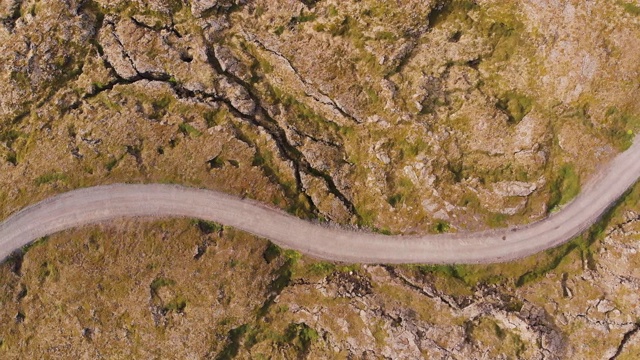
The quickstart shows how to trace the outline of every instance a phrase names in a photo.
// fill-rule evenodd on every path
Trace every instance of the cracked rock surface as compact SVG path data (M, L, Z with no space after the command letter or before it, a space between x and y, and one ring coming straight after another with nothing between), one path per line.
M640 31L634 5L605 6L599 2L481 1L440 1L394 3L317 1L172 1L143 3L93 0L80 2L16 1L3 5L0 35L4 65L0 102L3 185L4 215L27 202L18 194L26 192L44 195L79 186L117 181L151 181L173 172L172 181L213 187L242 196L249 196L299 215L393 233L418 233L430 231L468 231L533 222L572 198L598 165L605 162L628 144L638 124L636 40ZM238 160L203 151L210 146L201 134L215 136L218 126L232 128L233 137L254 149L253 159L243 162L261 174L259 189L242 188L218 175L225 166L208 164L215 157L238 174L245 172ZM108 122L123 135L138 131L135 140L116 135L103 141L115 147L88 158L70 138L84 135L95 123L94 117L114 119L129 113L127 123ZM169 91L163 95L138 91L140 81L162 82ZM181 138L197 152L179 153L169 162L163 150L175 147ZM129 168L117 146L147 154ZM159 142L159 130L150 123L178 125ZM9 186L24 175L49 181ZM194 161L199 162L188 171L171 171ZM583 27L605 29L596 33L580 31ZM33 144L49 149L44 158ZM144 167L145 156L159 165Z
M33 202L78 187L119 182L167 182L209 188L253 199L328 226L351 226L387 233L470 231L531 223L571 200L598 167L627 146L640 127L640 15L638 1L509 0L355 1L180 0L152 1L88 0L10 0L0 2L0 214L2 218ZM185 268L222 274L241 269L257 295L235 293L226 282L190 293L161 266L174 266L159 259L177 249L138 248L139 254L156 254L129 287L145 289L120 300L146 308L103 307L110 295L126 296L107 279L85 278L79 288L98 288L94 306L56 307L55 316L36 315L53 302L35 298L44 290L73 299L60 285L86 269L87 254L70 256L70 269L59 253L30 253L4 265L6 282L0 303L8 309L1 322L27 327L67 314L73 318L55 336L73 333L82 344L69 342L31 348L65 356L86 345L85 357L111 357L100 347L112 340L134 345L168 333L175 354L149 350L112 356L200 358L260 357L357 358L623 358L638 352L637 297L640 281L636 272L637 205L626 202L613 218L603 219L604 232L591 231L579 242L498 270L481 269L475 278L466 267L429 268L353 267L312 262L282 251L271 261L260 241L248 250L216 245L231 235L207 226L170 222L161 233L126 228L154 243L174 237L189 245L182 255L194 261L213 256L204 268ZM89 275L112 271L115 254L128 254L128 248L108 248L108 239L131 236L112 228L97 227L93 235L80 230L64 235L112 261L96 258ZM0 354L23 358L16 349L29 349L28 330L14 326L0 335ZM118 323L108 322L101 312L115 311ZM206 313L208 321L198 328L194 316ZM181 329L194 327L199 329L187 337ZM199 348L184 345L200 340Z

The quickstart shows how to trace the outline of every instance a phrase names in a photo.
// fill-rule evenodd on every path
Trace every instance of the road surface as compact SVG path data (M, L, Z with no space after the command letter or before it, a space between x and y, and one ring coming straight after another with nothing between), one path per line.
M544 220L516 229L503 229L473 233L461 233L415 236L390 236L341 229L314 224L299 219L251 200L241 199L214 191L190 188L175 185L155 184L134 185L120 184L79 189L50 198L19 211L0 224L0 260L3 260L15 250L41 237L66 229L123 217L182 217L197 218L222 223L268 239L285 248L294 249L317 258L347 262L370 263L488 263L503 262L520 258L560 245L587 229L628 189L640 178L640 141L635 141L631 148L617 156L613 161L598 171L576 199Z

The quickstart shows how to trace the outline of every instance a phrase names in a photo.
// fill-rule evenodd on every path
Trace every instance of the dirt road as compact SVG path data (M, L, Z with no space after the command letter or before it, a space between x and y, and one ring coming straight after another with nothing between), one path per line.
M116 218L138 216L198 218L217 222L240 229L268 239L283 247L293 249L318 258L348 262L371 263L484 263L501 262L520 258L559 245L587 229L629 188L640 178L640 141L636 141L631 148L617 157L594 176L575 200L546 219L519 229L505 229L476 233L463 233L416 236L390 236L332 228L310 223L252 201L239 199L219 192L159 184L134 185L120 184L80 189L56 196L26 208L6 219L0 226L0 259L4 259L13 251L40 237L66 229Z

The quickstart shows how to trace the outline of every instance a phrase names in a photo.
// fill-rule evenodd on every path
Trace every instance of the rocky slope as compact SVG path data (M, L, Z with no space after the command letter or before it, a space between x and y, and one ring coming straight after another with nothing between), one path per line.
M445 0L388 2L372 1L215 0L101 1L7 0L0 7L0 151L0 217L44 197L76 187L115 182L172 182L215 189L253 198L303 217L366 227L374 231L411 233L473 230L534 221L571 199L594 170L628 145L640 125L640 63L640 4L636 1ZM126 231L107 225L59 235L3 269L3 324L11 324L0 337L0 350L15 358L46 351L66 358L72 350L89 357L110 356L102 346L116 340L140 350L112 356L167 357L174 348L178 357L259 357L349 357L547 358L573 356L606 358L637 353L637 316L635 309L635 205L628 205L611 223L606 237L593 238L517 264L485 269L448 267L440 268L341 267L282 254L265 263L260 256L265 244L249 241L225 246L227 239L180 221L145 227L130 221ZM189 275L176 262L180 252L192 273L221 273L225 281L242 277L237 309L223 295L212 307L213 287L189 288ZM212 255L204 249L220 247L237 255L244 271L236 274L226 255ZM135 251L154 251L154 260L131 264ZM157 247L163 237L179 239L185 248ZM36 326L51 327L51 338L34 339ZM103 281L118 301L91 289ZM165 350L147 348L153 340L170 344ZM107 264L98 249L112 243ZM65 305L81 295L88 299L84 305ZM141 243L113 241L133 237L149 240ZM210 260L193 260L192 251ZM141 273L135 280L124 275Z
M635 359L640 353L638 295L640 251L640 187L636 186L626 199L585 235L562 247L514 263L486 266L362 266L319 262L216 224L185 220L155 221L129 220L65 232L41 241L2 265L0 297L0 350L4 358L32 358L45 354L50 358L229 358L388 359L574 359Z
M638 18L631 3L514 1L510 2L456 0L421 3L335 2L178 2L9 2L3 7L1 39L4 68L1 103L4 215L31 201L21 194L46 194L83 185L119 181L171 181L216 188L266 201L299 214L395 232L466 230L535 220L573 196L594 168L628 145L638 123L638 73L637 54ZM237 183L247 178L255 187Z

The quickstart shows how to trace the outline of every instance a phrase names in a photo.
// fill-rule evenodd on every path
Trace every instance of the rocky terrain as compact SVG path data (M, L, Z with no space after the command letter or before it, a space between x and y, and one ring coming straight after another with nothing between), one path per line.
M513 263L485 266L365 266L319 262L217 224L191 220L154 221L128 220L60 233L34 244L2 265L0 296L0 350L5 358L30 358L45 355L49 358L157 358L266 359L270 358L347 359L636 359L640 352L639 271L640 257L640 187L636 186L616 208L584 235L559 248Z
M9 0L0 2L0 213L2 218L39 199L73 188L115 182L168 182L215 189L253 198L305 218L348 224L386 233L467 231L536 221L573 198L595 170L629 145L640 124L640 41L640 4L636 1L485 0L381 1L244 0L60 1ZM185 221L109 224L58 234L2 266L0 352L11 358L33 357L45 352L52 357L107 357L248 358L297 357L318 358L635 358L639 351L637 300L637 206L634 193L594 230L566 246L518 263L485 267L387 267L318 263L214 224Z

